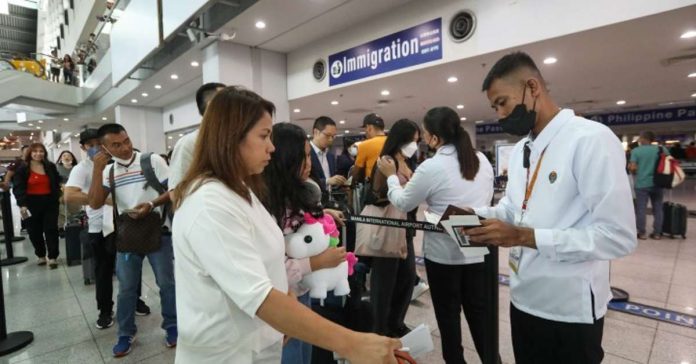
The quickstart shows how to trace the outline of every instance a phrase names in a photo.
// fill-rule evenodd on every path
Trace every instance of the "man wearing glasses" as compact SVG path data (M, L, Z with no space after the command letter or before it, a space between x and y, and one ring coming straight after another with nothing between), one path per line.
M323 201L332 187L339 187L345 185L346 179L341 175L336 174L336 155L329 150L337 134L336 123L329 117L325 116L321 116L315 120L313 127L313 137L311 141L311 154L312 162L311 177L321 188Z

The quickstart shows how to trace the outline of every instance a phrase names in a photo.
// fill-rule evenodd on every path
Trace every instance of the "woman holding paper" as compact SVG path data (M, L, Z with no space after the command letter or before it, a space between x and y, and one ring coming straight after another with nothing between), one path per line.
M449 205L460 207L489 206L493 195L493 169L484 155L473 148L469 135L461 126L458 114L449 107L437 107L428 111L425 116L423 137L429 148L436 150L435 156L423 162L416 170L409 183L402 187L396 174L396 166L393 160L383 156L377 164L381 173L388 177L387 181L389 188L388 196L391 203L402 211L410 211L424 202L428 204L426 215L439 220ZM465 363L462 342L460 315L462 307L480 358L483 350L485 300L484 291L484 256L487 252L487 248L461 248L448 234L433 232L424 232L424 249L425 263L436 317L441 334L443 358L447 364Z

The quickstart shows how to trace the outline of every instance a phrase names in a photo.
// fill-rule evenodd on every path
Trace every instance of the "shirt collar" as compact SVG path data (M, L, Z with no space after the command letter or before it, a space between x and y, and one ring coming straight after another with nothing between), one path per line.
M538 154L540 154L550 143L553 138L562 128L566 124L575 116L574 111L570 109L561 109L557 114L546 126L536 138L532 140L531 135L528 138L531 150Z
M314 151L318 156L323 155L321 154L326 153L320 149L315 145L313 141L310 141L310 144Z
M450 155L456 153L456 149L454 145L450 144L446 144L438 148L436 154Z

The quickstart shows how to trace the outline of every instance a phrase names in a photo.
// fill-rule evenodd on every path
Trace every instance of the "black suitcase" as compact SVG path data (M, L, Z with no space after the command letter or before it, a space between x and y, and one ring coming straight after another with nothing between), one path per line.
M672 238L681 235L685 240L686 234L688 213L687 208L683 205L671 202L663 202L663 234L668 235Z
M93 247L90 241L89 242L88 229L86 228L82 230L80 238L82 245L82 264L84 284L89 285L95 283L96 279L95 263Z
M72 266L77 265L81 263L82 249L82 243L81 234L83 227L78 223L71 223L66 224L65 231L66 253L66 262L68 266Z

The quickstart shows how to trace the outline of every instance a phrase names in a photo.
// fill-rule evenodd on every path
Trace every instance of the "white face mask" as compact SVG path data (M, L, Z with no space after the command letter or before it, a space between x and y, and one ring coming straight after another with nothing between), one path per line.
M122 165L124 165L126 166L130 164L132 160L133 156L132 154L131 158L126 160L124 159L119 158L115 156L107 149L107 151L111 157L113 161ZM105 147L104 149L106 149Z
M351 156L356 157L358 152L357 146L355 145L354 145L350 147L348 151Z
M401 148L401 153L407 158L411 158L415 153L418 149L418 146L416 142L411 142Z

